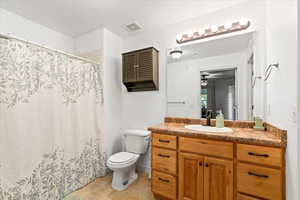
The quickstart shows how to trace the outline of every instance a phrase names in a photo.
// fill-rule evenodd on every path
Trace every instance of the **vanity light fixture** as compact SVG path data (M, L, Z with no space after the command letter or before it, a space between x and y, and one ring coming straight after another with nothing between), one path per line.
M178 47L176 48L172 50L171 50L169 54L171 55L173 59L178 59L182 56L183 52L180 47Z
M243 30L247 29L250 25L251 24L249 20L245 18L240 19L240 20L232 22L227 22L223 25L214 25L209 28L202 28L197 31L190 31L185 33L181 33L177 35L176 40L179 44L187 42L206 38L215 36L229 33Z

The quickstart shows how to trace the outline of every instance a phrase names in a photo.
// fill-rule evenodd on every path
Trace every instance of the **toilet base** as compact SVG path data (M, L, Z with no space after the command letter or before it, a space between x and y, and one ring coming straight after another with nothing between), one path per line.
M127 189L138 177L137 173L135 171L135 167L130 171L125 172L123 171L119 171L117 170L113 172L112 188L116 190L121 191Z

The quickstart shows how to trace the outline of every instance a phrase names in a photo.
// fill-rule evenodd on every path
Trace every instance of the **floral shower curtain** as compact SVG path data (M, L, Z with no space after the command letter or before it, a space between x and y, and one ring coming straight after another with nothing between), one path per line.
M14 39L0 39L0 200L54 200L61 199L69 193L87 184L97 177L104 176L106 171L105 164L105 155L101 146L101 132L103 93L101 75L101 66L68 56L58 52Z

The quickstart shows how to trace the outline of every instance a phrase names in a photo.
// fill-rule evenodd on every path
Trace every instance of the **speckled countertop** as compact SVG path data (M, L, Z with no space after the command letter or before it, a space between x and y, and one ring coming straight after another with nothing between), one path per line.
M203 132L195 131L184 128L184 126L191 123L166 122L165 123L150 127L147 129L156 133L161 133L174 135L185 136L197 137L205 139L213 139L227 141L238 142L248 144L262 145L276 147L286 147L286 138L287 136L286 131L278 129L273 127L269 130L263 131L257 131L252 128L244 128L231 126L230 128L234 131L230 133L219 133ZM170 121L169 119L165 121Z

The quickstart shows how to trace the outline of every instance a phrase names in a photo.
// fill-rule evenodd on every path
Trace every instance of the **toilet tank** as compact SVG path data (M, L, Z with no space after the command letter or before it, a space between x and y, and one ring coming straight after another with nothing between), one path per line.
M138 154L142 154L146 153L149 144L150 138L150 131L143 130L139 130L129 129L130 130L125 130L124 137L125 144L125 148L126 152L129 152Z

